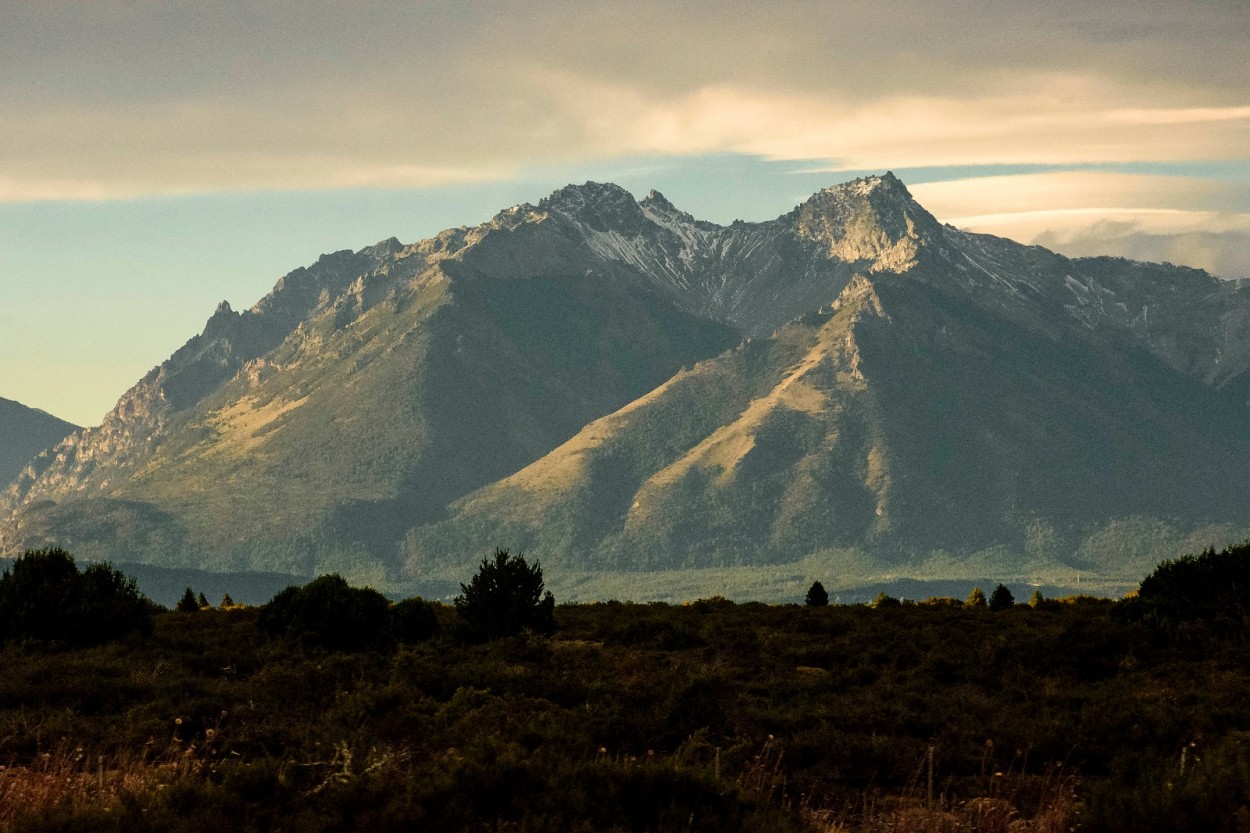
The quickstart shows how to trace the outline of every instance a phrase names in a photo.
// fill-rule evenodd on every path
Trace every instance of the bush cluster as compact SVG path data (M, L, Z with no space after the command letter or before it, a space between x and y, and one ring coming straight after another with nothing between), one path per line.
M1128 616L1146 620L1159 629L1174 633L1188 624L1195 624L1221 631L1242 630L1250 623L1250 541L1216 552L1212 547L1201 553L1163 562L1141 582L1136 598L1128 600L1123 609Z
M438 620L428 602L414 598L394 604L376 590L351 586L338 574L329 574L318 577L306 585L287 587L260 609L257 625L261 630L272 635L290 637L304 644L332 650L355 651L384 647L395 642L412 643L429 639L438 631Z
M109 641L135 631L149 631L152 605L137 589L134 581L105 563L90 565L81 572L73 557L61 548L26 551L0 578L0 639L34 640L72 645L86 645Z

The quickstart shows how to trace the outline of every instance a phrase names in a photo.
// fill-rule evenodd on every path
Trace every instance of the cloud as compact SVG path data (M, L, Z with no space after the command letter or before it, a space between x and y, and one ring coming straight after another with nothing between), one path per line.
M1250 217L1242 216L1237 227L1222 231L1193 230L1170 233L1149 232L1133 222L1103 220L1086 227L1071 229L1048 229L1030 241L1074 257L1108 255L1153 262L1167 262L1200 268L1218 276L1230 278L1250 278Z
M1193 159L1240 159L1246 154L1243 140L1250 129L1250 107L1243 118L1182 122L1178 120L1128 123L1100 107L1099 101L1117 96L1078 79L1035 79L1010 96L955 98L908 96L857 104L802 93L761 95L727 87L707 87L673 99L648 98L635 88L591 83L570 77L535 78L535 84L549 91L553 107L563 109L581 127L590 144L611 153L690 154L716 152L747 153L774 160L830 159L829 170L1001 164L1080 164L1089 162L1174 161ZM1056 89L1071 87L1072 100L1055 101Z
M1182 177L1072 171L1037 174L973 178L912 186L913 195L940 219L961 228L1008 237L1025 243L1041 245L1071 256L1113 255L1148 261L1164 261L1201 268L1224 277L1250 277L1250 183Z
M1074 163L1244 158L1250 142L1250 106L1245 89L1250 21L1237 1L1059 0L1043 4L1018 0L790 2L763 5L744 2L430 2L306 3L72 2L0 0L0 99L6 102L0 139L0 200L83 199L208 191L429 185L507 177L528 166L613 160L626 155L737 152L773 159L821 159L832 169L1000 163Z
M1102 171L1081 170L977 177L930 182L911 187L914 196L939 217L952 223L969 222L981 215L1022 215L1030 212L1092 210L1103 211L1121 210L1250 211L1250 183L1193 177L1138 174Z

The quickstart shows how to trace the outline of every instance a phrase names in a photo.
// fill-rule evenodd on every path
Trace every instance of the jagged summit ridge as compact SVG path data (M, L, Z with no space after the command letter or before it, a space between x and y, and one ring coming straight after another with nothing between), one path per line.
M617 185L591 182L563 187L535 205L525 204L503 211L492 222L502 230L514 231L529 226L544 226L571 246L584 249L610 269L623 267L692 312L729 323L751 335L762 335L807 310L831 302L851 276L852 266L831 256L827 246L815 239L804 239L796 230L797 209L771 221L739 222L726 226L694 218L653 189L640 201ZM489 243L489 234L480 244Z
M641 275L688 310L728 322L752 336L765 334L803 313L831 302L855 272L906 272L917 265L925 248L942 257L946 241L941 224L915 201L901 181L890 172L826 188L785 214L762 222L736 221L727 226L695 218L654 189L640 201L618 185L594 182L562 187L535 205L521 204L498 214L493 223L500 228L514 230L530 225L545 225L571 245L585 247L596 257Z

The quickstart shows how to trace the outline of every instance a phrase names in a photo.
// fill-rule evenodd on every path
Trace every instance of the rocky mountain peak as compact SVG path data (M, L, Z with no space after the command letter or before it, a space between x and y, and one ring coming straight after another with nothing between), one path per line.
M581 185L568 185L554 192L540 202L538 209L561 214L596 231L636 229L644 220L643 211L631 193L619 186L611 183L599 183L589 181Z
M826 188L776 220L721 225L693 219L655 190L638 200L616 185L587 182L405 248L392 238L355 252L337 251L289 273L249 311L221 303L200 333L126 392L99 426L27 446L18 476L0 497L0 555L54 542L73 546L87 556L231 569L353 569L401 582L462 577L464 555L501 540L546 553L565 571L796 563L836 547L860 553L871 575L936 554L940 566L965 553L1028 556L1018 572L1079 562L1107 546L1173 558L1194 523L1228 523L1231 537L1250 526L1250 310L1250 292L1196 272L1109 259L1072 260L1046 250L940 226L891 173ZM1160 519L1181 518L1173 544L1157 545ZM3 435L17 420L0 409L0 452L12 446Z
M715 224L698 220L690 214L678 208L659 191L653 189L638 203L644 214L654 223L673 231L675 224L679 226L696 227L705 231L712 231L718 229Z
M640 204L643 208L667 212L677 212L676 208L662 193L654 189L650 189Z
M241 314L234 311L228 301L222 300L206 323L203 335L207 338L229 337L234 331L237 319L239 319Z
M914 200L904 184L888 171L884 175L864 177L821 190L798 207L796 222L799 235L826 245L830 256L846 261L865 264L870 271L904 271L915 265L918 253L925 243L941 239L941 227L937 220Z
M387 259L402 251L405 247L398 239L392 236L373 245L366 247L359 252L359 254L365 255L381 260Z

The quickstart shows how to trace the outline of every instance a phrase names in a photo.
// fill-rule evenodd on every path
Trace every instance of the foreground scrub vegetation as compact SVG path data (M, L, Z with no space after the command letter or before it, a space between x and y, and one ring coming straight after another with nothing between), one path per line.
M0 651L0 828L22 831L443 831L835 831L1237 831L1250 829L1250 648L1236 596L1226 588L1215 605L1190 581L1197 572L1222 585L1244 561L1241 550L1167 565L1144 583L1142 598L1122 603L1083 599L992 609L952 600L867 606L769 606L710 599L679 606L611 603L555 606L552 635L532 631L483 642L451 605L424 605L377 621L420 623L411 637L329 643L283 630L340 585L329 581L266 610L239 608L153 613L150 624L107 644L79 646L9 639Z

